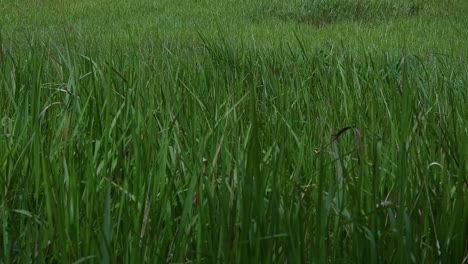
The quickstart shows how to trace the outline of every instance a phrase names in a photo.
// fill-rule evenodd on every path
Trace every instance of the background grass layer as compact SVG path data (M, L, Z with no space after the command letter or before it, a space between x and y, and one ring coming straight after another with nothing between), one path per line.
M343 43L347 46L371 48L384 51L406 49L412 52L431 52L468 54L468 31L466 30L468 5L465 0L432 0L428 1L414 0L318 0L268 1L262 0L240 1L186 0L134 1L119 0L77 1L64 0L50 1L1 0L0 5L0 30L5 37L31 35L63 41L64 35L76 35L86 39L90 38L108 42L112 36L114 44L127 45L133 42L167 42L174 46L181 42L190 43L199 41L197 31L201 31L210 40L216 40L221 35L237 42L248 42L254 37L259 44L270 46L277 46L286 41L295 42L294 31L300 36L305 46L317 47L326 42Z
M23 262L96 263L177 263L186 262L209 263L336 263L465 263L468 255L468 173L467 100L468 86L465 1L294 1L290 3L257 1L240 2L216 1L35 1L31 2L5 0L0 3L0 185L1 263Z

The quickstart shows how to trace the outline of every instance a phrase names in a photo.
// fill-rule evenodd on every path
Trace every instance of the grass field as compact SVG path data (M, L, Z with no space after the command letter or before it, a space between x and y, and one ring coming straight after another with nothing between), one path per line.
M400 0L233 1L193 0L130 1L117 0L77 1L1 0L0 5L0 182L0 263L398 263L468 263L468 29L468 1Z

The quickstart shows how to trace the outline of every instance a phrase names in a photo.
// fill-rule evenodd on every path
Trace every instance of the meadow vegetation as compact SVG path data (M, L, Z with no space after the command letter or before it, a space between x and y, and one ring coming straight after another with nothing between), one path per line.
M442 263L468 263L468 128L467 124L468 62L467 2L462 0L442 1L365 0L223 1L202 0L192 1L109 1L39 1L1 0L0 11L0 263Z

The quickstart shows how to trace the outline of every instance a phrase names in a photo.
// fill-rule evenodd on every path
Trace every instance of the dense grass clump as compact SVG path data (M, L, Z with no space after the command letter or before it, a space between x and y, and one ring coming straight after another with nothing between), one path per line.
M184 47L171 49L166 46L135 46L129 49L112 46L95 50L92 45L31 41L25 46L3 40L0 44L0 147L1 195L0 220L2 232L0 262L72 262L137 263L149 262L294 263L361 263L461 263L467 255L468 179L467 94L468 75L466 58L429 53L424 55L396 52L372 52L346 49L333 45L311 50L301 44L274 49L220 40L216 42L204 41L191 48Z
M252 15L253 19L258 21L270 16L281 20L318 26L323 26L333 24L339 22L354 22L370 24L371 23L387 23L392 20L401 19L416 16L424 9L424 2L418 1L378 1L370 0L364 1L344 0L322 0L320 1L299 1L291 2L278 1L271 3L264 3L259 10L255 10Z

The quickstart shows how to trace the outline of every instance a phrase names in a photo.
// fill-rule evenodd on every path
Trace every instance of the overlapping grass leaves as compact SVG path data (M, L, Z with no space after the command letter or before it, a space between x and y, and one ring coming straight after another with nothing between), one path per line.
M358 262L460 262L466 254L466 207L467 151L465 106L467 75L462 60L443 55L379 54L348 50L334 46L311 50L290 45L283 49L259 48L254 42L240 46L228 41L172 50L162 47L122 49L111 46L107 52L73 44L32 43L27 48L2 43L0 70L1 131L0 138L2 256L3 261L114 262L275 262L324 263L328 260ZM343 127L353 127L354 136L338 133Z

